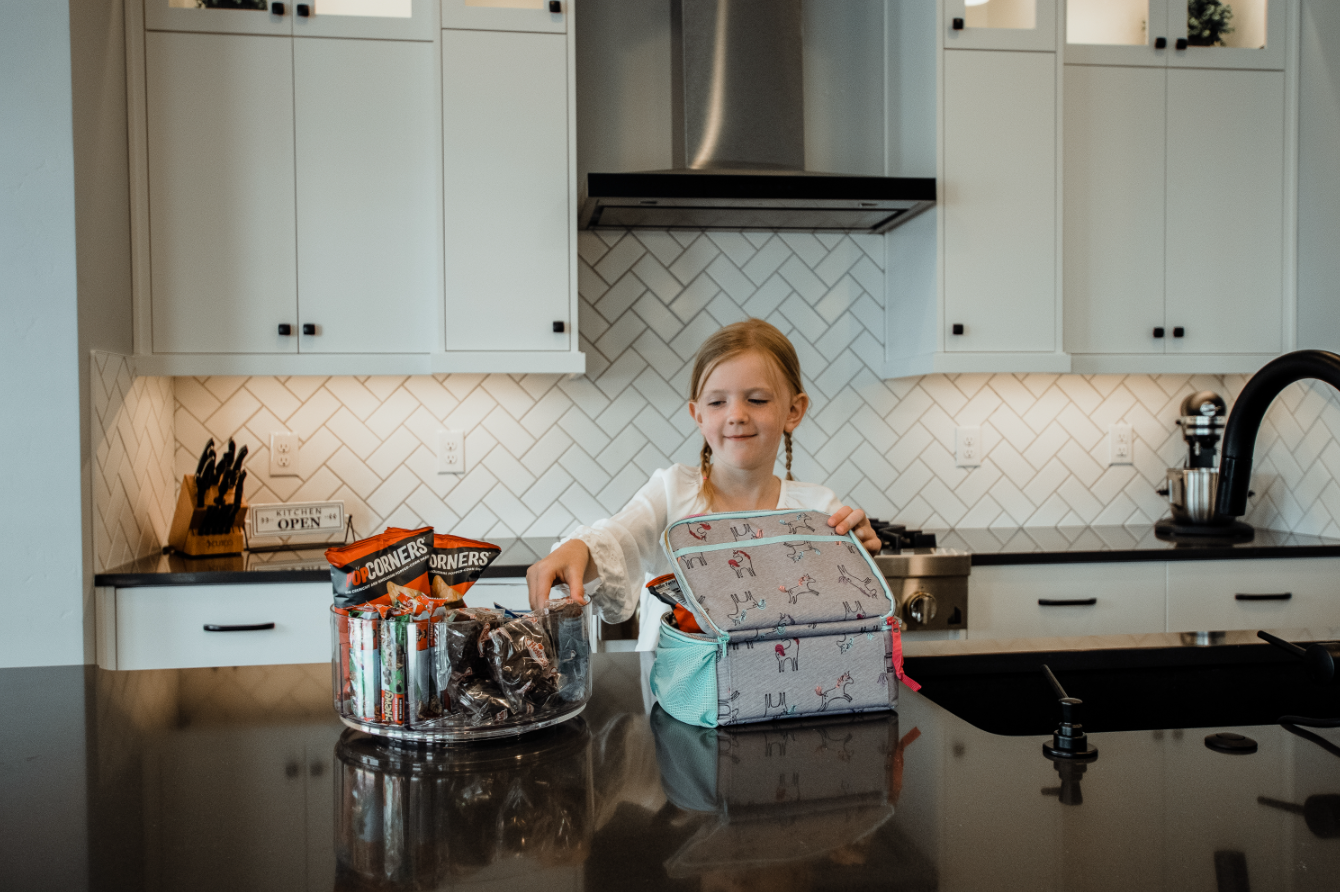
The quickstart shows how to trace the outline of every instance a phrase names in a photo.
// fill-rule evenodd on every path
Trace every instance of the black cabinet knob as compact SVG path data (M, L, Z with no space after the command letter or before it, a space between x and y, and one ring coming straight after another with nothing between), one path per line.
M561 321L554 321L552 324L552 329L554 333L561 333L565 332L565 322Z
M548 9L550 13L557 14L561 13L562 9L560 0L549 0L548 5Z
M278 324L278 334L281 336L292 336L292 326L286 323Z
M1156 37L1154 44L1154 48L1159 49L1164 49L1167 45L1167 41L1165 37Z
M956 323L951 325L951 331L953 335L964 335L965 328L963 324Z
M1165 329L1162 327L1155 327L1153 330L1153 338L1163 338L1165 335Z
M1178 50L1185 50L1188 46L1188 41L1184 38L1178 38L1174 47Z
M1182 327L1173 327L1173 338L1182 338L1185 334L1185 329Z
M963 18L953 18L951 25L952 29L957 31L965 29L965 23Z
M272 15L279 16L283 16L285 13L285 4L282 2L272 2L270 5L270 11Z
M309 17L311 9L309 4L297 4L295 7L295 12L298 17Z
M302 324L302 335L313 336L317 334L316 325L309 323Z

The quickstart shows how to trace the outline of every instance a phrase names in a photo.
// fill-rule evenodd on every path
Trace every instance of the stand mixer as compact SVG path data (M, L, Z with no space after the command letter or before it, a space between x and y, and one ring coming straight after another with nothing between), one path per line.
M1177 421L1189 449L1183 467L1168 469L1164 488L1158 492L1168 498L1171 516L1156 522L1155 531L1158 538L1209 544L1249 541L1255 536L1251 525L1217 514L1217 498L1219 478L1218 447L1226 424L1227 407L1222 397L1210 391L1201 391L1188 396L1181 404L1181 416Z

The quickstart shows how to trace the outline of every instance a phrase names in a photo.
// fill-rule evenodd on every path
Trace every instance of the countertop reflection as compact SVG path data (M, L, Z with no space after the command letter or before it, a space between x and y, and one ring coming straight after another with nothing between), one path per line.
M643 654L595 654L593 701L579 720L505 742L428 750L398 748L343 728L331 707L328 665L117 672L82 667L0 670L7 721L3 731L4 833L0 833L0 870L19 888L322 890L339 889L692 889L715 890L1096 888L1221 888L1225 871L1246 870L1253 888L1331 889L1340 873L1340 840L1306 814L1340 793L1339 731L1320 732L1330 749L1275 726L1095 734L1101 757L1080 772L1063 773L1041 753L1041 738L989 735L904 688L897 714L842 716L716 730L687 727L648 705ZM1225 755L1203 745L1208 730L1238 730L1260 744L1253 756Z

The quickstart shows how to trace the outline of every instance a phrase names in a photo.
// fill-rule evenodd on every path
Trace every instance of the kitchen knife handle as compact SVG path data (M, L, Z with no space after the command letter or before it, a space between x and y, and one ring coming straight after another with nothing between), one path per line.
M1091 597L1082 599L1054 599L1038 598L1038 606L1092 606L1097 604L1097 597Z
M207 632L238 632L272 630L276 628L274 622L267 623L230 625L210 624L204 624L203 629Z
M1292 599L1292 592L1284 592L1282 593L1252 594L1250 593L1236 593L1234 597L1238 601L1287 601Z

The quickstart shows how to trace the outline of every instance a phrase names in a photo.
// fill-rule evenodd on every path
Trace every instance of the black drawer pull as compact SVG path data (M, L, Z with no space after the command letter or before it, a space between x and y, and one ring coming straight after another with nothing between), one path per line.
M1165 329L1162 327L1154 327L1153 330L1153 338L1163 338L1165 335Z
M1235 594L1235 600L1240 601L1286 601L1291 600L1292 592L1285 592L1283 593L1255 594L1239 593Z
M951 325L951 333L954 335L963 335L965 332L965 326L959 322Z
M317 333L316 324L306 323L302 325L302 334L308 336L315 336Z
M278 324L278 334L281 336L292 336L292 325L285 323Z
M1177 38L1175 45L1176 50L1183 50L1187 49L1188 45L1187 39L1183 38Z
M1154 44L1154 48L1158 49L1162 49L1166 48L1167 42L1165 37L1156 37Z
M272 630L276 627L274 622L267 623L230 625L208 624L203 625L204 632L239 632Z
M952 21L951 26L953 30L964 30L965 23L963 18L953 18Z
M270 5L270 11L272 15L279 16L283 16L285 13L285 4L281 2L272 2Z
M1042 598L1038 599L1038 606L1092 606L1097 604L1097 597L1091 597L1082 599L1048 599Z

